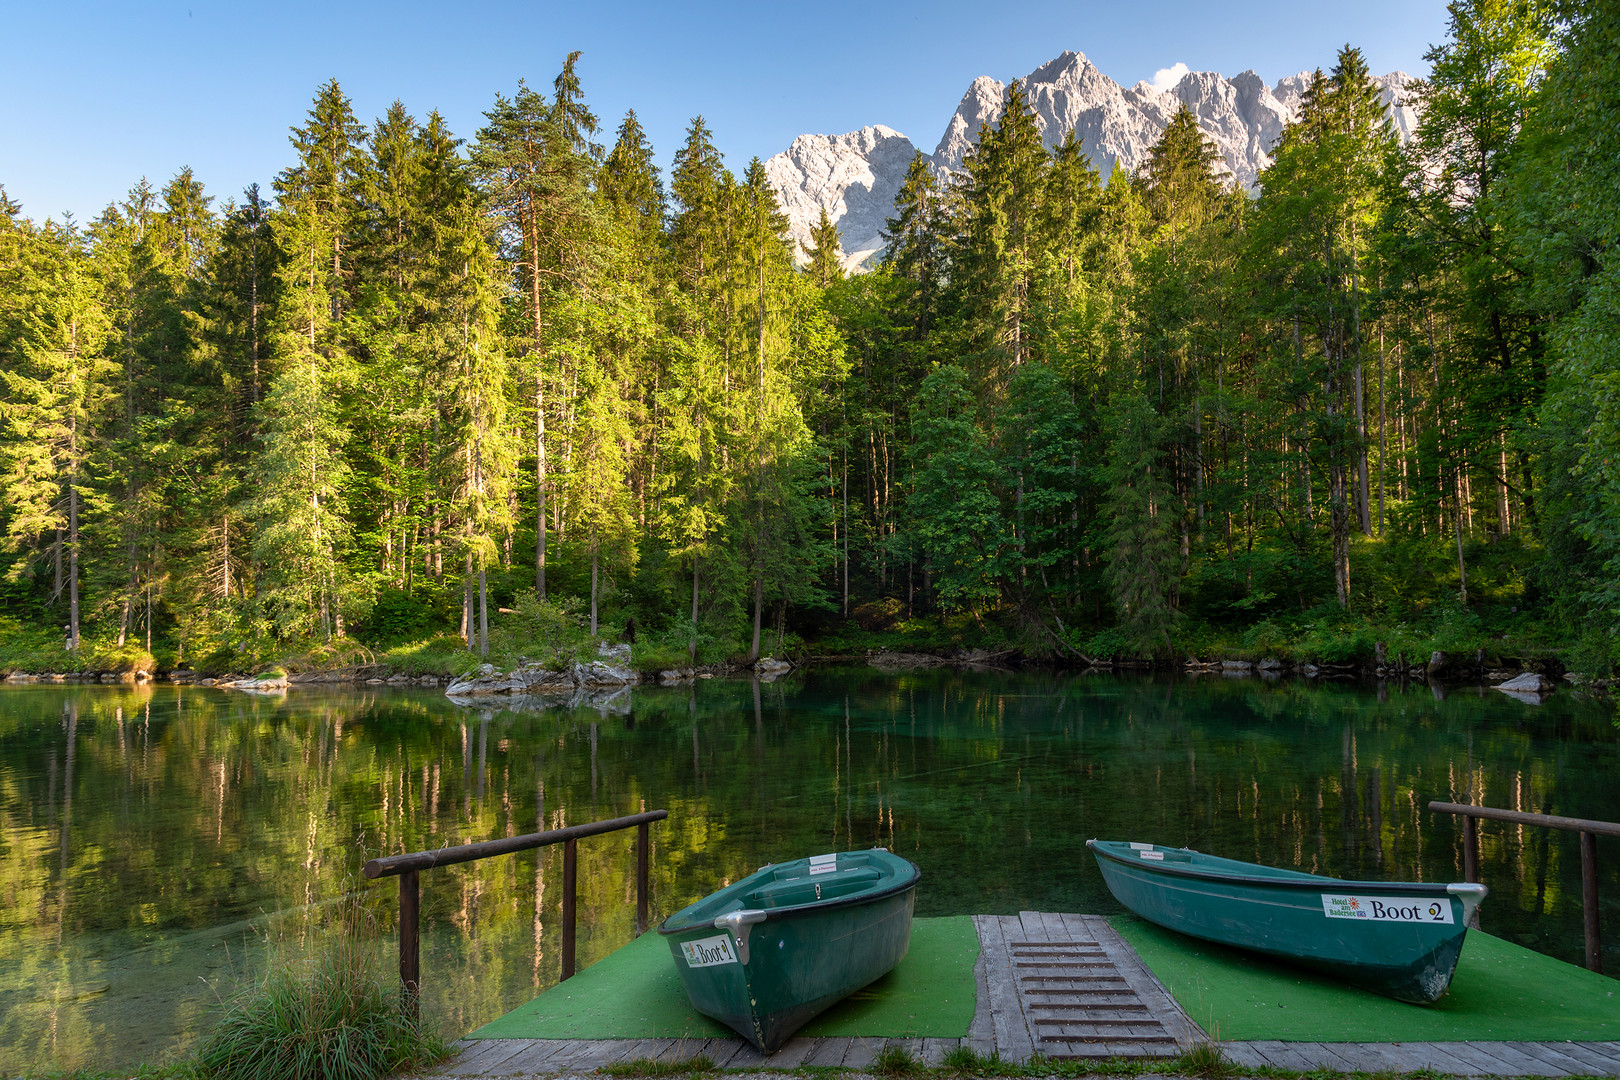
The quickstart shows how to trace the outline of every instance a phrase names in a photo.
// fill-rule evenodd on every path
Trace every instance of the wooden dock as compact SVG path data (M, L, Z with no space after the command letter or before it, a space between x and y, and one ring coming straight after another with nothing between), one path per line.
M794 1038L768 1058L740 1038L556 1040L496 1039L462 1041L454 1058L420 1078L529 1077L588 1072L611 1063L642 1059L676 1061L703 1055L723 1069L787 1070L803 1066L838 1066L860 1070L872 1064L885 1046L901 1047L926 1064L936 1064L959 1046L1021 1064L1038 1055L1050 1059L1171 1058L1210 1040L1102 917L1026 912L1016 916L974 916L982 951L976 965L977 997L975 1013L965 1038ZM1620 1042L1323 1043L1255 1041L1217 1043L1223 1054L1240 1067L1339 1072L1432 1072L1458 1076L1620 1076Z

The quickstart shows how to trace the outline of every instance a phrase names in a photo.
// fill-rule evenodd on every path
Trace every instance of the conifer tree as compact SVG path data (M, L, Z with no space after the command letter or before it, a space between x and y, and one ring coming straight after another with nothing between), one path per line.
M600 150L590 140L596 130L595 117L584 103L575 67L581 54L570 53L554 83L552 101L521 83L513 99L498 96L469 156L494 210L518 242L517 267L527 326L527 364L532 389L535 474L535 590L542 599L546 597L547 519L553 455L548 444L547 417L556 404L550 389L561 380L564 356L553 348L553 340L570 338L587 318L577 302L585 286L600 273L602 228L591 187Z
M364 132L335 80L321 87L304 126L292 130L299 161L276 178L279 206L272 220L272 230L285 259L277 271L280 295L270 339L274 373L260 411L261 452L256 460L248 511L256 522L255 561L260 569L258 602L270 626L281 636L343 636L345 614L358 599L344 559L352 530L348 512L350 466L343 453L351 432L343 422L342 396L355 386L355 369L342 331L353 264L352 240L359 210L357 197Z
M1278 350L1283 362L1298 368L1312 407L1313 437L1322 447L1328 478L1329 523L1336 596L1341 606L1350 606L1350 537L1352 514L1367 501L1352 494L1352 476L1364 476L1362 373L1364 334L1362 316L1373 281L1369 259L1381 210L1377 171L1392 141L1388 122L1359 52L1346 46L1330 78L1317 73L1298 118L1285 131L1272 166L1265 173L1254 231L1254 265L1266 274L1273 315L1290 325L1289 343ZM1371 527L1364 509L1360 524Z
M598 190L613 221L614 239L607 277L613 313L606 326L606 348L628 419L636 431L629 445L628 481L635 491L637 518L643 526L658 513L650 504L656 498L657 454L661 417L656 396L669 375L665 369L665 332L659 309L669 277L664 229L668 207L664 187L645 133L632 110L620 125L614 147L607 156L598 179Z
M253 589L250 528L242 510L248 474L256 451L257 408L264 396L270 372L269 330L280 255L270 231L270 206L253 184L238 204L225 205L217 240L207 255L195 286L196 300L189 322L195 383L190 398L193 419L188 440L199 452L193 469L198 482L188 503L189 533L185 556L189 563L171 596L181 641L207 640L237 617Z
M1030 335L1032 288L1042 244L1040 224L1048 158L1031 107L1020 81L1009 85L998 124L982 131L978 145L964 158L963 223L957 270L966 303L970 340L985 355L985 375L999 394L1012 370L1033 357L1036 346Z
M90 468L114 390L111 384L116 367L107 354L113 343L113 327L102 305L102 284L95 278L81 234L70 223L46 227L32 260L38 271L16 331L17 364L0 367L5 389L3 412L5 431L0 475L9 541L28 555L37 553L42 540L54 533L52 602L65 592L67 607L66 646L70 652L79 648L82 634L81 564ZM26 571L27 561L12 565L13 577Z
M996 490L1004 483L972 393L969 373L958 365L937 365L922 382L915 415L915 481L906 506L915 544L927 561L939 607L945 611L967 611L978 620L999 595L997 576L1002 555L1003 518Z
M837 228L828 216L826 207L822 206L817 224L811 229L811 245L801 245L808 260L806 271L818 287L825 288L834 282L843 280L841 237Z
M676 210L670 225L672 264L679 293L671 318L677 339L661 413L667 418L663 449L668 461L662 470L660 531L672 555L691 565L691 597L688 648L691 661L696 662L705 571L713 587L729 576L727 550L712 542L721 526L735 478L726 467L730 452L729 343L733 332L726 324L725 292L729 260L726 230L730 191L735 185L701 116L689 125L686 142L676 153L670 182Z
M904 301L914 341L926 339L934 327L945 272L944 235L946 218L943 201L927 158L919 153L913 156L895 202L896 217L886 219L884 260L892 266L896 277L908 285Z

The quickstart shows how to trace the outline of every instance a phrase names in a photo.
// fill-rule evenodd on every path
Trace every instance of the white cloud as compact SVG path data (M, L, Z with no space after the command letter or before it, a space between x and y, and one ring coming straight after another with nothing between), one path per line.
M1156 71L1151 81L1151 85L1157 90L1164 91L1172 89L1190 70L1187 64L1178 61L1171 67Z

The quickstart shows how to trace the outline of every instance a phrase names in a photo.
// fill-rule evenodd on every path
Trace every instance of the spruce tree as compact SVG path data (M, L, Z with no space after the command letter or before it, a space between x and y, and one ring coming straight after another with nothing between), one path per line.
M830 220L826 208L822 206L817 224L811 228L811 245L801 245L808 260L806 271L818 287L825 288L834 282L843 280L841 237L835 224Z
M5 390L2 416L5 424L0 480L9 541L28 557L48 553L52 561L52 604L65 593L67 621L64 640L69 651L78 650L82 635L81 563L86 522L86 490L114 394L115 364L108 354L115 347L114 328L103 307L103 287L94 274L82 235L70 223L49 226L37 237L38 249L30 255L37 272L17 328L15 363L0 368ZM13 578L29 569L30 558L12 565ZM42 551L47 536L55 541Z
M355 369L344 335L343 317L348 309L355 233L361 210L357 195L365 134L335 80L321 87L304 126L292 130L298 161L276 178L279 206L272 219L273 234L285 258L278 269L279 301L270 336L273 370L268 392L259 409L262 450L256 460L247 511L256 523L255 562L261 569L258 600L266 625L282 636L343 637L346 612L360 599L344 559L353 528L347 511L351 467L343 451L352 433L343 420L343 397L355 388Z
M896 217L886 219L884 261L891 265L896 277L907 285L904 301L913 338L919 341L928 337L935 325L945 269L944 236L946 226L943 199L927 158L919 153L913 156L895 202Z
M983 357L984 374L997 394L1003 391L1011 371L1034 356L1037 344L1030 335L1032 288L1042 246L1041 219L1048 159L1031 106L1020 82L1009 85L998 124L981 132L980 141L964 159L963 224L957 267L966 308L969 339Z

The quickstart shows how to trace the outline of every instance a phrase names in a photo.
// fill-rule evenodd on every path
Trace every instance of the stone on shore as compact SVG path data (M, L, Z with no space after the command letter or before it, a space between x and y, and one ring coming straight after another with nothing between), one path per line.
M1556 684L1535 672L1525 672L1505 682L1497 685L1495 689L1511 693L1545 693L1554 689Z
M445 690L446 696L455 699L469 699L499 694L526 695L567 695L580 687L618 687L631 685L639 681L639 674L630 666L631 648L628 644L615 646L601 643L598 648L598 659L585 663L574 663L561 671L537 662L526 663L511 672L498 672L492 664L481 665L478 675L454 679Z

